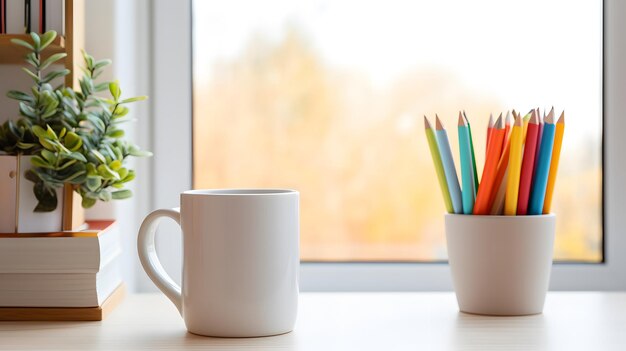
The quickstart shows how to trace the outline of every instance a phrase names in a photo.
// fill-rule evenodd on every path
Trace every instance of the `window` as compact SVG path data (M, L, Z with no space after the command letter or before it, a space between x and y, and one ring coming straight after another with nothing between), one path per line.
M571 2L562 0L511 2L493 0L387 1L374 4L355 1L291 1L271 0L260 2L238 1L193 1L193 187L198 188L235 187L291 187L301 191L301 259L311 261L434 261L446 259L442 214L444 210L422 127L422 115L442 117L455 148L457 110L466 109L473 127L479 170L482 164L486 124L490 114L515 108L525 112L534 107L565 109L567 124L554 208L558 215L555 258L562 261L602 262L602 1Z

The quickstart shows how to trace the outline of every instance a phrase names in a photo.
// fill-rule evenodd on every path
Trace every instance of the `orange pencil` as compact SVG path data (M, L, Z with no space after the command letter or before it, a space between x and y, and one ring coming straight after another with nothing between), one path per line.
M494 125L493 115L491 112L490 115L488 125L486 141L486 147L485 152L487 153L489 145L490 138Z
M491 210L491 214L501 214L504 207L504 201L505 197L506 189L507 172L510 154L510 139L506 144L503 152L498 163L497 171L488 205ZM514 114L517 116L519 114Z
M495 123L495 127L492 132L491 139L486 157L484 169L478 191L476 201L473 212L476 215L488 215L490 211L489 201L493 190L493 183L496 176L499 161L504 137L504 126L501 116Z

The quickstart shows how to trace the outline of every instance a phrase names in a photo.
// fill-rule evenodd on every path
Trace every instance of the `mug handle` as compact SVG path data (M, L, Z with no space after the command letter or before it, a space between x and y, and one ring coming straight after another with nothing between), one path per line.
M182 316L182 300L181 287L173 281L173 280L167 273L160 262L157 255L155 243L155 238L156 230L160 221L164 216L173 219L180 227L180 208L175 208L171 209L160 209L152 212L143 221L138 233L137 245L138 253L142 266L149 277L153 282L174 304Z

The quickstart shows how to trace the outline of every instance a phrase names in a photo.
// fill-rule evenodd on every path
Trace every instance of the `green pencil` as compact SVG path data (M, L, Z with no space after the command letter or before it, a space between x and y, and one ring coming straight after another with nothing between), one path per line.
M441 188L444 201L446 209L448 213L455 213L451 199L444 170L440 153L435 134L426 116L424 116L425 128L427 138L431 154L434 164L439 183Z
M468 128L471 151L471 154L473 171L473 175L475 186L475 190L477 193L479 186L479 182L477 174L476 162L475 159L474 146L473 142L471 126L467 117L465 113L465 111L463 111L463 115L467 123L467 128Z

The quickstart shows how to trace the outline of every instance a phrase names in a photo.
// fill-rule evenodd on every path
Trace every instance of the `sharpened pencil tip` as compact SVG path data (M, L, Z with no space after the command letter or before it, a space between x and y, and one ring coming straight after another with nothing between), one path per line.
M535 124L539 124L539 117L538 113L534 113L534 111L529 121L529 123Z
M523 121L521 117L519 116L518 115L515 119L515 123L514 124L515 126L519 126L519 127L523 126Z
M458 126L467 126L466 121L464 117L461 113L459 113L458 122Z
M554 114L552 110L545 118L544 121L544 123L549 124L554 124Z
M424 115L425 130L426 129L432 129L431 126L431 125L427 117Z
M505 124L507 125L511 125L511 115L509 111L508 110L506 116L505 120ZM516 116L513 117L516 118Z
M563 110L557 122L558 123L564 123L564 112Z
M500 115L493 126L497 129L504 129L504 124L502 118L502 114L500 114Z
M443 124L442 123L438 116L436 114L436 130L444 130Z

